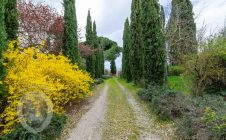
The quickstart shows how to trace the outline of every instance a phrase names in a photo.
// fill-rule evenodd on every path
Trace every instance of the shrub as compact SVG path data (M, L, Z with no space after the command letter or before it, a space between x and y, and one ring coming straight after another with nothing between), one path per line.
M170 66L169 69L169 73L168 71L169 76L179 76L185 72L185 68L181 66Z
M205 124L206 127L209 128L210 132L211 130L214 135L215 133L215 137L217 137L222 138L222 139L226 137L226 111L224 112L218 112L220 111L216 112L214 111L209 107L208 106L205 110L205 111L204 115L202 119Z
M155 84L151 83L148 87L148 88L143 90L138 93L139 95L142 99L150 101L154 109L159 116L163 119L168 119L166 118L174 119L180 117L188 110L187 105L184 104L184 100L186 99L186 96L182 95L179 93L170 92L167 88L163 86L159 86Z
M226 111L222 108L225 108L226 106L225 102L223 98L223 97L215 95L206 95L204 96L187 96L190 98L189 103L185 102L186 103L185 105L189 104L189 111L184 114L182 118L182 119L176 121L178 125L177 132L177 133L181 138L182 139L201 139L205 140L214 139L221 139L223 132L220 133L216 131L213 131L209 128L213 128L214 125L211 126L211 125L207 123L207 120L215 121L215 125L217 125L217 120L220 121L220 119L218 120L217 118L212 120L210 119L210 112L206 112L206 108L209 106L215 110L216 110L217 114L226 114ZM223 124L226 122L224 121L224 123L222 119L221 122ZM224 134L225 136L225 131Z
M199 49L202 50L197 54L191 55L189 60L185 63L186 72L189 76L193 76L195 80L194 79L193 88L193 93L196 94L201 94L208 89L209 91L207 92L212 93L218 93L215 91L220 91L226 88L226 75L225 77L226 69L225 65L226 63L226 45L225 38L215 36L204 42L199 45Z
M0 127L4 127L3 128L2 134L9 134L13 129L21 120L19 120L17 110L17 106L19 105L21 97L28 93L34 92L39 93L45 93L48 98L52 101L54 108L54 112L61 115L64 111L64 107L68 105L74 101L82 99L88 96L92 95L90 88L93 81L88 73L81 70L79 70L78 66L71 63L70 64L70 60L62 55L56 56L52 54L47 54L40 51L44 44L37 49L32 47L24 49L19 47L15 48L13 47L16 42L18 47L19 45L17 41L14 41L9 44L8 50L5 52L4 57L7 63L5 65L7 69L7 74L3 83L8 86L9 95L7 99L8 104L4 111L0 116L0 120L3 120L0 123Z
M225 119L226 110L223 109L226 108L226 104L223 97L218 95L209 95L209 94L201 96L187 95L183 95L185 94L170 92L167 88L151 83L148 88L143 90L138 93L141 98L150 102L154 110L160 118L165 119L170 119L174 121L177 125L177 132L178 136L182 139L188 140L193 139L201 139L205 140L214 139L219 139L225 136L225 129L226 117ZM217 113L209 112L211 111L206 111L206 107L210 107Z
M95 85L96 83L97 85L103 83L105 81L101 78L97 78L99 79L95 79L94 83L95 81Z
M60 115L54 114L50 124L47 128L43 131L39 133L35 134L28 131L23 127L20 125L18 125L14 131L1 139L5 140L11 139L9 140L17 140L15 139L22 140L27 140L31 139L38 140L55 140L60 134L66 122L66 116L62 115Z

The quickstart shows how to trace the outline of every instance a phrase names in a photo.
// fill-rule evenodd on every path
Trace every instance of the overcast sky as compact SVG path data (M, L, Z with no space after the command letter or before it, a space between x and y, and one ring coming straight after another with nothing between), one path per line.
M123 30L124 22L127 17L130 17L131 0L76 0L76 4L77 18L79 26L83 29L82 31L84 36L85 31L87 12L89 8L91 11L92 18L96 20L97 26L97 31L99 36L104 36L109 38L117 42L119 46L122 46L122 42ZM215 32L224 26L224 22L226 17L226 0L192 0L194 13L195 13L195 18L197 25L198 30L202 26L204 22L208 27L207 31L210 33ZM62 0L34 0L37 1L41 1L46 3L57 9L58 11L62 13ZM160 4L164 6L167 14L169 14L170 10L170 0L160 0ZM121 57L116 60L117 69L121 69ZM109 63L106 63L106 67L109 68Z

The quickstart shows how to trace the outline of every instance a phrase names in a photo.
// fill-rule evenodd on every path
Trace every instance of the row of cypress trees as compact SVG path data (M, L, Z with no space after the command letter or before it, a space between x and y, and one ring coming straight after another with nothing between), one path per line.
M93 52L86 60L86 70L91 74L93 78L100 78L104 73L104 55L103 48L100 47L98 38L97 34L96 21L92 22L91 14L89 9L87 18L86 33L86 44L90 46L93 51Z
M151 82L153 82L161 85L165 82L167 74L167 65L166 58L169 57L172 65L183 65L185 56L190 55L197 52L196 30L196 26L194 20L193 8L192 4L190 0L172 0L172 8L170 18L167 25L165 30L165 19L164 8L160 6L158 0L133 0L132 2L130 24L128 19L126 19L124 27L123 45L122 74L123 78L128 81L132 81L132 80L136 83L144 81L146 86ZM166 44L169 46L166 49Z
M129 21L127 18L125 23L123 41L124 41L123 46L124 47L123 54L122 74L125 79L129 81L133 80L136 84L144 80L146 85L150 83L150 82L154 82L162 85L164 80L165 66L166 61L165 57L165 53L164 40L162 26L160 7L157 0L132 0L131 22L129 25Z
M81 60L79 50L78 38L77 29L78 29L77 24L75 1L76 0L64 0L64 26L63 45L62 47L64 55L69 57L73 63L77 63L80 64ZM104 58L103 49L99 47L98 36L97 37L96 25L95 20L93 23L91 16L90 11L88 11L87 21L86 30L86 44L90 46L93 51L91 55L86 58L86 70L90 73L93 78L100 78L104 73Z

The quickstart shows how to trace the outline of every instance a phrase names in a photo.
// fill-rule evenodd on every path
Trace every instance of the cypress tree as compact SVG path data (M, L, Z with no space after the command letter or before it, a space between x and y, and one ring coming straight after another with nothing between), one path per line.
M192 4L190 0L172 0L172 10L168 24L167 29L167 36L168 42L170 49L171 60L173 65L180 65L184 63L184 56L194 54L192 53L197 53L197 49L196 30L196 26L193 15L193 8Z
M86 44L88 44L91 48L92 46L92 50L94 50L93 30L92 20L91 17L90 11L89 9L87 18L86 33ZM91 74L94 79L95 75L95 54L91 54L93 55L88 56L86 60L86 65L87 71Z
M164 33L165 23L165 13L164 8L165 7L161 6L161 12L160 10L161 16L160 15L161 20L162 30Z
M101 75L104 75L105 65L105 61L103 48L102 47L101 56L100 54L101 62Z
M17 0L7 0L5 7L5 23L7 36L8 40L13 40L17 39L18 33L19 24L18 19L17 2Z
M77 26L76 11L75 4L75 0L65 0L63 1L64 9L64 29L63 40L63 44L62 48L63 50L63 54L68 57L71 61L72 63L76 63L80 64L80 56L78 44Z
M5 73L5 69L3 65L2 66L3 62L3 58L2 54L6 47L6 38L5 25L4 18L5 20L4 16L5 18L5 0L0 0L0 4L1 2L0 7L0 80L4 77Z
M130 81L132 76L131 77L130 64L130 60L129 62L130 56L129 58L130 54L130 27L128 18L127 18L124 25L123 43L123 51L122 66L122 74L123 78L127 80L128 81Z
M115 60L111 60L110 65L111 63L111 74L114 75L117 73L116 64L115 65Z
M142 18L143 32L144 52L144 74L145 84L147 85L151 82L153 82L159 84L163 84L165 69L165 51L163 37L162 28L162 24L160 16L160 11L158 2L155 0L143 0L142 3Z
M99 47L97 33L96 28L96 24L94 20L93 25L93 43L95 51L95 76L96 78L100 78L101 76L101 67L100 58L101 60L100 55L101 55L100 52L101 54L100 50L101 51Z
M132 1L131 22L130 28L131 32L131 38L130 61L130 65L132 77L135 83L137 83L142 79L143 73L143 50L142 33L141 15L141 5L140 0L134 0Z

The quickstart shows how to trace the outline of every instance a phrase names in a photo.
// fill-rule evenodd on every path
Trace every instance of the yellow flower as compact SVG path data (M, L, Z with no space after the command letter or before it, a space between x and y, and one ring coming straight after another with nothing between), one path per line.
M3 82L9 87L9 92L10 96L7 98L9 106L7 106L2 114L0 114L0 120L5 120L3 121L7 124L3 126L4 130L2 132L3 135L10 133L19 121L18 116L17 108L20 103L20 100L25 94L34 92L38 94L41 92L46 94L52 102L54 107L54 112L60 114L64 112L64 107L74 101L82 99L92 95L90 88L93 83L93 80L87 72L80 70L78 66L71 63L69 59L62 55L56 56L51 54L47 54L43 53L32 47L23 50L19 49L21 47L14 48L15 43L19 44L18 41L13 41L9 43L8 49L3 56L8 60L5 65L7 69L7 74ZM44 47L45 43L43 40L39 49ZM41 106L35 103L35 108L36 110ZM0 126L2 126L1 121Z

